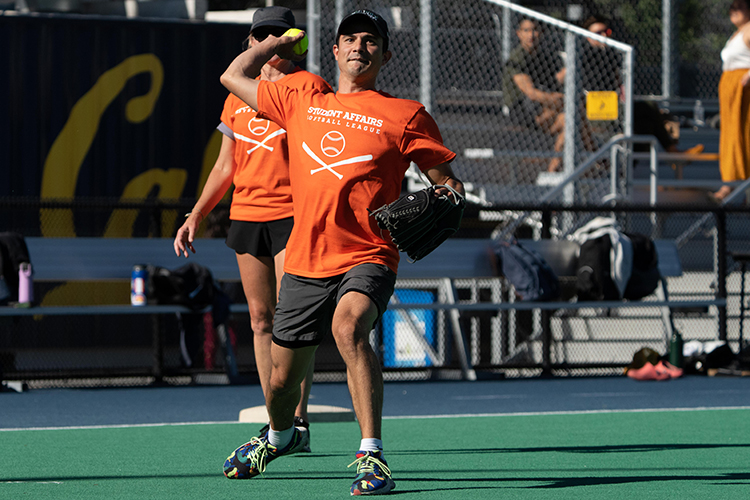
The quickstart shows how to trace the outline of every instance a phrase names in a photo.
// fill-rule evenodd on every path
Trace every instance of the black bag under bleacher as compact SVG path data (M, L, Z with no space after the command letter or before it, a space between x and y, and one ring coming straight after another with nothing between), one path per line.
M558 299L560 292L559 279L549 265L538 252L526 248L515 241L513 242L502 242L495 245L494 250L498 262L497 269L499 273L506 277L513 286L519 298L524 301L542 301Z
M214 279L209 269L193 262L185 265L173 270L158 266L147 265L148 274L147 295L149 303L163 305L184 305L195 312L187 314L176 314L180 336L180 344L183 364L188 367L201 367L203 345L205 333L203 309L209 306L214 328L225 323L229 317L231 301Z
M215 325L222 324L229 315L229 308L231 301L214 279L209 269L196 263L192 262L173 270L158 266L147 265L148 274L147 295L149 303L169 305L184 305L196 311L212 306Z
M147 290L149 301L158 304L174 304L183 305L196 310L204 308L212 304L214 295L213 278L210 272L207 268L191 262L179 268L172 270L158 266L147 265L148 273L148 280Z
M624 292L624 298L630 300L638 300L651 294L655 291L661 278L658 266L658 255L653 240L646 236L638 233L624 233L631 241L633 248L633 261L632 272Z

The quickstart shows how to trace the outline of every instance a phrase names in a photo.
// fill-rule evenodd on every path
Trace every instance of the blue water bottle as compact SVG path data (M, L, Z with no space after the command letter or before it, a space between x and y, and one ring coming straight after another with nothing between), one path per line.
M145 306L147 302L146 297L146 285L147 271L145 265L134 265L131 274L131 304L134 306Z

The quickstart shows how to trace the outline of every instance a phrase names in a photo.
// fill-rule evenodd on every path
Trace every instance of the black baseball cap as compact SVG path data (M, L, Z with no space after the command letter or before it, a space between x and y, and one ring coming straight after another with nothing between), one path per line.
M254 14L251 28L251 32L259 28L263 27L296 28L296 21L292 11L286 7L276 6L259 8Z
M377 34L381 36L384 42L383 52L387 52L389 43L388 25L384 18L375 12L365 9L360 9L352 12L343 18L337 30L337 42L342 33L345 25L355 20L362 20L372 23L376 29Z

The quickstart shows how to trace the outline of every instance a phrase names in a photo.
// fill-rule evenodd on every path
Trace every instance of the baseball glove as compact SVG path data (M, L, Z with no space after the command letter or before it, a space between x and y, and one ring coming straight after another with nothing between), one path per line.
M448 185L435 185L414 193L408 194L370 213L376 220L379 227L389 231L392 239L399 251L405 252L412 263L428 255L460 227L465 205L464 197ZM442 187L449 189L453 196L441 195L436 194L436 189Z

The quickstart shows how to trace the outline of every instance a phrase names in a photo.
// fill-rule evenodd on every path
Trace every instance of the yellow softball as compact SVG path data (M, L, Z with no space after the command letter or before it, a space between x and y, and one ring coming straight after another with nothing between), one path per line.
M307 51L308 47L308 39L306 35L294 45L293 50L296 54L301 55ZM282 35L292 37L297 35L303 31L295 28L290 28Z

